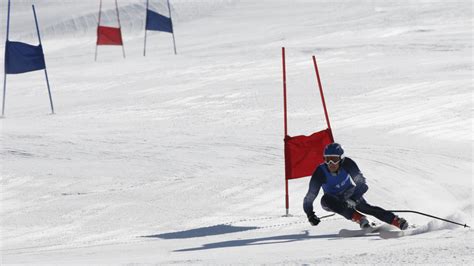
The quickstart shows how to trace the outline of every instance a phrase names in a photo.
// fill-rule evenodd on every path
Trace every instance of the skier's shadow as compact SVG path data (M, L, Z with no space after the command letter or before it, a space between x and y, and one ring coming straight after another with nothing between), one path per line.
M201 237L217 235L240 232L245 231L259 229L259 227L253 226L235 226L223 224L205 227L182 231L167 233L153 235L143 236L142 237L152 238L171 239L181 239Z
M302 233L258 238L245 239L231 240L205 244L200 247L174 250L174 252L194 251L210 249L224 248L242 246L264 245L273 244L286 243L300 241L315 239L322 239L322 238L331 240L340 239L341 237L337 234L309 235L309 231L303 231ZM203 237L227 234L252 230L256 230L262 228L255 226L235 226L227 224L220 224L212 226L198 228L182 231L152 235L142 236L141 237L151 238L172 239L183 239Z
M277 236L257 238L248 239L244 239L225 241L206 244L200 247L191 248L175 250L173 251L175 252L196 251L210 249L224 248L242 246L264 245L273 244L286 243L306 240L315 239L325 238L334 239L340 238L341 237L337 234L313 235L315 236L309 235L309 231L305 231L301 234L294 234Z

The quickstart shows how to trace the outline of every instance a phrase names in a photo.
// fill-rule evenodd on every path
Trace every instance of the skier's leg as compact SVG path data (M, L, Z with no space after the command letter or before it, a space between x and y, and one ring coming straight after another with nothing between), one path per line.
M364 200L362 200L356 207L360 212L373 216L382 221L386 223L391 224L394 219L397 216L391 212L389 212L382 208L377 206L373 206L369 204Z
M321 205L323 209L337 213L349 220L353 220L354 216L354 215L360 218L360 213L351 208L349 208L345 202L340 200L339 199L328 194L324 194L322 198L321 199Z
M395 214L384 209L376 206L373 206L369 204L363 199L356 207L359 211L373 216L380 220L404 230L408 227L408 222L403 218L396 216Z

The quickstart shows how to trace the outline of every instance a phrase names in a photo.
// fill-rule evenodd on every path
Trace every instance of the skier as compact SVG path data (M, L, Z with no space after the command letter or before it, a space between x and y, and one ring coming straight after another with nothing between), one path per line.
M324 154L324 162L317 167L311 178L308 191L304 199L303 208L311 225L315 226L319 224L320 220L315 214L313 210L313 204L322 186L324 193L321 199L321 205L325 210L337 213L349 220L357 222L362 229L371 227L371 223L364 214L371 215L384 222L395 226L404 231L408 226L406 219L397 216L391 212L385 210L379 207L368 204L362 195L367 192L368 188L365 178L354 161L348 157L344 157L344 151L341 145L337 143L331 143L325 147Z

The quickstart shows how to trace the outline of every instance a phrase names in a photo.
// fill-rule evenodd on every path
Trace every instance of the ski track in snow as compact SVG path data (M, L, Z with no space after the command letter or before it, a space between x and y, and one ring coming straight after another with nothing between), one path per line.
M367 178L370 189L366 196L370 203L390 209L412 209L473 225L472 172L472 7L463 1L438 2L361 1L357 4L341 1L319 1L177 0L171 1L179 55L174 56L171 36L165 33L149 32L147 58L143 57L143 23L144 1L119 1L127 58L122 58L120 47L99 47L98 62L93 62L98 1L44 1L36 0L36 5L56 113L50 116L43 73L39 71L21 75L9 75L7 81L6 118L1 119L0 175L1 263L76 264L154 263L165 264L414 264L469 264L473 259L472 230L413 214L400 214L418 227L420 234L397 239L383 240L376 236L342 239L336 235L340 228L356 229L357 225L338 216L327 218L317 227L310 227L302 210L302 202L310 178L290 180L290 217L284 217L283 140L281 65L281 46L287 46L289 135L309 134L324 128L325 122L316 85L311 55L316 55L335 138L357 162ZM11 40L37 43L31 9L31 0L13 3ZM115 24L113 1L104 2L104 24ZM152 2L152 8L160 12L167 10L163 1ZM314 204L317 215L326 215L319 205L320 195ZM1 15L0 36L5 36L5 17ZM0 5L3 14L6 6L4 0Z

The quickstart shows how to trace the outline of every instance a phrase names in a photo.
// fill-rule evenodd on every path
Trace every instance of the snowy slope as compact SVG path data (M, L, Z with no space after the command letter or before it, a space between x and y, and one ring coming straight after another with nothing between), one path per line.
M316 227L309 226L302 210L302 202L310 178L290 180L290 217L284 217L283 137L283 108L281 73L281 46L287 47L289 135L309 134L324 128L325 124L310 56L317 56L335 139L344 145L347 155L355 159L368 179L370 189L367 195L368 202L388 208L417 210L473 225L472 131L473 105L472 68L472 5L467 1L330 1L171 0L179 55L174 55L170 33L148 32L147 57L143 57L143 23L144 1L119 1L127 58L123 60L120 47L99 47L98 63L93 60L98 1L34 1L40 23L56 114L51 116L43 73L39 71L7 77L6 117L0 120L1 158L1 263L82 264L99 263L216 264L250 263L287 264L370 264L389 263L466 264L473 259L472 231L415 214L403 214L408 220L424 229L426 233L401 239L385 240L375 237L340 239L336 233L342 228L358 228L355 224L338 216L329 218ZM14 2L11 39L36 43L30 1ZM0 36L5 37L5 1L1 2ZM114 24L113 1L104 1L109 23ZM152 1L155 10L165 10L164 1ZM319 215L327 214L319 207L318 198L314 205Z

